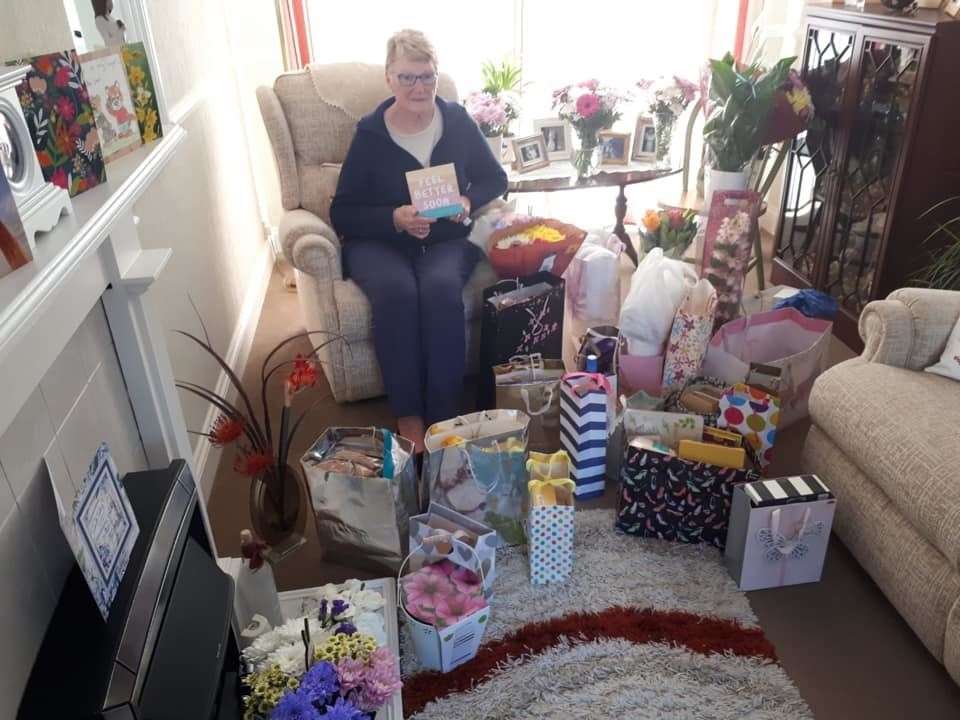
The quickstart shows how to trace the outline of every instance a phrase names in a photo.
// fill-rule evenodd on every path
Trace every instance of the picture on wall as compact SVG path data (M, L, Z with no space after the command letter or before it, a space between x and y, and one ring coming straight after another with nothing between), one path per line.
M602 131L597 134L601 148L601 152L600 165L626 165L629 161L630 134L606 131Z
M570 159L572 152L572 129L569 123L560 119L553 118L541 120L534 120L534 129L543 136L548 158L552 161L561 161Z
M142 142L146 144L158 139L163 135L155 87L143 42L123 45L122 56L134 105Z
M126 67L119 48L105 48L80 57L96 125L100 133L105 162L110 162L138 148L142 144L139 126L127 77Z
M39 163L45 180L67 190L71 198L106 181L105 165L100 145L100 140L78 56L74 50L34 57L30 61L31 68L17 90L23 112L29 128Z
M27 241L26 234L19 215L16 203L5 172L0 172L0 278L30 262L32 257Z

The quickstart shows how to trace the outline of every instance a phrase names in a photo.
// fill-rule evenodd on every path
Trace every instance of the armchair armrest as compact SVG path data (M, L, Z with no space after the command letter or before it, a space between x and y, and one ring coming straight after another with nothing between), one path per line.
M312 212L302 209L295 209L285 213L280 223L279 234L284 254L293 267L322 281L342 280L341 253L341 244L334 230L325 222Z
M913 370L920 370L937 362L960 315L960 292L915 288L905 288L894 291L884 300L871 302L864 309L859 320L859 333L865 344L862 356L865 360Z

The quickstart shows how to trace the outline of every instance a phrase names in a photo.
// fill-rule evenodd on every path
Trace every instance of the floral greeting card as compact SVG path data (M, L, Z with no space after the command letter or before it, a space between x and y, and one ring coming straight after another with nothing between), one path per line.
M109 162L134 150L141 145L141 134L120 49L113 47L86 54L80 57L96 124L100 134L105 161Z
M72 197L106 181L105 166L98 133L78 57L74 50L34 57L30 62L31 68L17 91L45 180L67 190Z
M143 42L122 45L122 56L125 67L138 122L142 141L145 144L160 138L163 134L159 114L159 110L152 75L144 47Z

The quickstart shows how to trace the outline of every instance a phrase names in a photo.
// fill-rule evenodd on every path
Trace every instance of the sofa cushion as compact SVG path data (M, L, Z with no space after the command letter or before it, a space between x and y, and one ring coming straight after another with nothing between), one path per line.
M348 281L334 283L334 296L340 321L340 331L349 342L373 339L372 328L373 324L371 305L356 282ZM497 283L497 277L488 261L484 259L478 264L464 290L465 316L467 323L479 322L483 289Z
M341 165L330 163L324 163L319 165L299 164L299 175L301 191L301 207L315 214L332 227L329 210L336 191Z
M955 569L960 567L960 421L960 385L943 377L899 368L855 358L832 368L817 379L810 397L810 413L813 420L866 476L871 478L923 537L940 551Z

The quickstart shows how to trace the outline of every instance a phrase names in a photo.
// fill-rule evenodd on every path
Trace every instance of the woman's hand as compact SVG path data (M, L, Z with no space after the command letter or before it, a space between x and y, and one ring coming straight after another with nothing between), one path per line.
M470 216L471 210L471 201L465 196L461 195L459 199L460 203L463 208L462 212L449 217L450 220L457 223L461 223Z
M421 240L425 239L428 235L430 230L430 225L434 223L435 219L419 215L415 207L411 205L405 205L397 208L393 211L393 222L398 231L404 231Z

